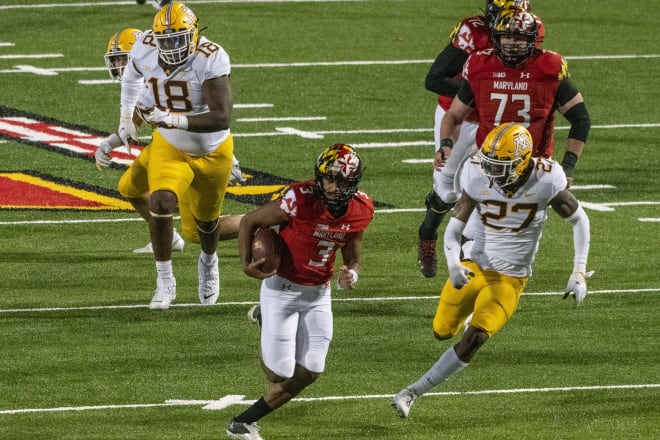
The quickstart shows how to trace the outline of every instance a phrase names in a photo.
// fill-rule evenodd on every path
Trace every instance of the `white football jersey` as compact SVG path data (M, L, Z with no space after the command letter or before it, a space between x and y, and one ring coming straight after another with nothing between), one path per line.
M546 220L550 200L567 187L567 180L562 168L556 161L543 158L532 158L530 165L534 169L526 183L514 194L508 197L496 185L492 185L482 172L477 154L465 162L461 177L461 187L475 202L481 220L471 253L471 258L484 269L490 269L507 275L519 277L531 275L533 262L539 245L543 225Z
M145 102L149 102L148 96L151 94L153 104L174 114L192 115L209 111L208 106L204 98L202 87L205 81L231 74L229 56L221 46L212 42L205 37L200 37L195 53L181 66L168 73L161 68L158 62L159 56L152 30L148 30L133 47L130 53L131 61L124 71L124 78L134 81L144 77L145 90L140 97L140 103L143 107ZM192 156L203 156L215 150L219 144L227 138L229 130L206 133L199 133L176 129L158 128L161 135L174 146Z

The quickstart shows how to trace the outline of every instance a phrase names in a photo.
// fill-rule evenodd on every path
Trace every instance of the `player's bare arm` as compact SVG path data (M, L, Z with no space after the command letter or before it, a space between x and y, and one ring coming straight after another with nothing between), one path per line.
M467 193L463 191L460 198L454 207L453 216L454 217L463 222L467 222L467 221L476 205L476 203Z
M289 219L286 214L279 206L279 201L272 201L243 216L241 219L238 237L239 258L244 272L248 275L255 278L262 279L272 275L275 273L263 273L260 269L261 264L264 262L264 258L253 262L251 253L252 243L255 231L260 227L265 227L272 226L284 223Z
M561 190L550 202L551 207L563 218L567 218L575 213L579 206L579 202L573 195L570 191L566 190Z
M573 178L573 170L585 146L590 128L590 117L582 96L569 79L565 79L560 84L557 93L557 101L558 105L557 110L568 120L571 125L567 138L567 142L564 156L561 163L568 180L568 187L571 186Z
M353 289L357 282L360 269L360 260L363 238L363 231L358 234L356 234L354 238L347 242L341 250L343 263L339 270L338 277L338 284L340 289Z
M188 130L195 132L214 132L229 129L231 125L232 109L232 91L228 75L204 81L203 90L205 100L209 108L208 112L188 116Z
M459 99L455 97L450 107L442 119L440 129L441 147L439 151L435 153L434 162L435 169L439 171L444 165L450 155L453 145L457 140L460 134L461 125L468 115L474 108L464 103Z

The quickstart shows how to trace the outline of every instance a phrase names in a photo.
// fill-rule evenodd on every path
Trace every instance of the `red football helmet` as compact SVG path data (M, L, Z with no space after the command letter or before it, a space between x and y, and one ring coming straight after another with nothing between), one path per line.
M335 211L339 210L347 205L350 200L357 192L359 182L362 176L362 164L360 158L351 146L344 144L335 144L323 150L316 162L315 170L316 190L317 194L330 211ZM336 184L336 190L329 193L324 186L324 180Z
M514 67L519 65L534 55L538 51L536 47L539 29L535 16L529 12L523 9L510 9L502 12L495 21L492 30L493 46L496 54L506 65ZM515 43L508 42L504 45L501 41L503 37L511 37L517 40Z

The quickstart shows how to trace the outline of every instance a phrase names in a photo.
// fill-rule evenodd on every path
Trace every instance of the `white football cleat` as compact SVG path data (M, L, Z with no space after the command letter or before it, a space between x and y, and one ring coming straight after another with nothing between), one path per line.
M261 326L262 320L260 305L259 304L255 305L254 305L248 310L247 315L248 320L252 323Z
M218 265L218 259L216 254L213 262L208 265L203 263L200 255L198 262L198 279L199 285L198 290L200 303L203 305L215 305L219 297L220 287L220 281Z
M233 160L233 165L231 171L229 182L230 186L243 184L248 180L243 177L242 170L240 169L239 162L234 155Z
M417 398L417 394L412 390L408 388L404 388L395 395L391 404L393 408L401 418L407 418L410 412L411 407Z
M260 428L256 422L248 424L249 423L243 423L232 420L226 430L227 435L232 439L243 440L263 440L259 433Z
M169 308L171 304L176 298L176 282L174 279L171 284L165 284L158 286L152 299L149 305L149 309L154 310L164 310Z
M184 239L183 239L176 229L173 229L172 251L178 251L183 252L184 247L185 243ZM151 242L143 247L139 248L133 250L133 253L153 253L153 246Z

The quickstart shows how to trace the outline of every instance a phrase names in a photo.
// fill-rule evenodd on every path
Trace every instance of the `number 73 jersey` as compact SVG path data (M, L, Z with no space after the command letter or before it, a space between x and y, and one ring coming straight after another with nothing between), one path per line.
M555 52L540 50L520 67L510 67L503 64L492 49L472 53L464 65L462 76L470 86L474 101L470 106L477 109L479 116L479 126L476 137L477 145L481 145L489 132L501 123L514 122L524 126L530 131L534 143L533 156L551 158L554 147L554 118L557 104L556 100L558 88L561 81L570 77L565 59Z
M490 269L508 275L517 277L530 276L532 264L535 258L550 202L559 192L566 188L567 180L562 168L556 161L540 158L532 158L530 165L534 169L526 182L513 194L507 193L488 180L483 174L477 157L474 156L464 164L461 176L461 187L476 203L480 223L471 252L471 258L484 269Z

